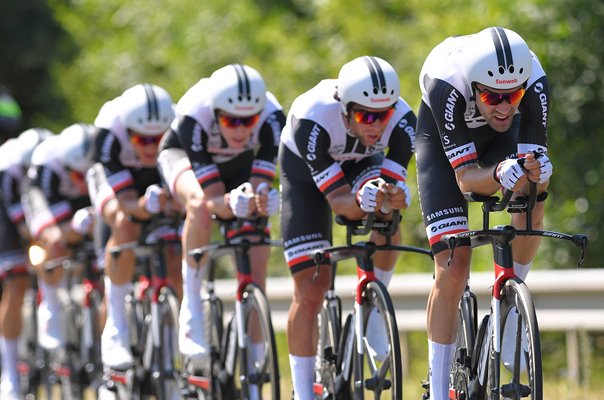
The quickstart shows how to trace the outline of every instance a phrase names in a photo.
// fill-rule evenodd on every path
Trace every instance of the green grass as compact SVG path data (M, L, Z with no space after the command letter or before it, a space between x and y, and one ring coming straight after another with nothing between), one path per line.
M565 338L563 333L554 333L546 332L542 336L544 375L544 400L599 400L604 399L604 332L585 334L585 338L582 370L584 382L574 382L566 378L566 359ZM426 334L419 332L414 332L400 338L406 340L409 351L409 357L403 383L403 399L419 400L423 392L421 381L426 379L427 367L427 345ZM282 399L289 400L291 391L291 379L285 334L278 333L277 340L281 378L281 389Z

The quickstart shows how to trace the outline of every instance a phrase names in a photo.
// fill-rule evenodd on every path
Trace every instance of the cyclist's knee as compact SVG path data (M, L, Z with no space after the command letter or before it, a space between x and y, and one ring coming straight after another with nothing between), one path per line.
M136 240L139 232L139 225L136 223L131 221L129 217L123 211L119 211L115 213L114 227L112 233L117 243L123 243L129 241Z
M186 201L186 212L187 218L191 218L197 222L195 223L201 223L205 226L210 224L210 215L208 211L208 207L207 200L202 191L194 191L187 196Z
M322 305L325 294L329 286L329 282L325 283L320 280L315 281L311 279L295 280L296 284L295 293L293 298L293 302L303 309L304 309L309 313L313 315L318 313ZM299 273L306 272L307 271L302 271Z
M436 279L441 280L444 284L453 285L457 287L462 287L466 285L470 264L471 252L471 248L463 246L455 250L454 257L449 261L449 251L444 251L439 253L435 256L436 270Z

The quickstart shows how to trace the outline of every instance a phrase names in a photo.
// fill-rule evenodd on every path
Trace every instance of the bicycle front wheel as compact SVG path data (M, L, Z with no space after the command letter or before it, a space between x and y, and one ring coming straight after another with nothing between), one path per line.
M161 399L169 399L178 398L180 391L178 383L182 369L182 358L179 352L178 343L178 331L179 301L172 289L166 287L161 290L158 300L159 314L159 340L154 349L155 359L154 371L152 376L156 386L156 396Z
M353 352L353 398L358 399L363 399L367 396L373 399L402 399L402 367L399 336L393 304L385 286L379 281L368 282L364 291L362 304L364 320L363 325L364 336L361 341L355 340L356 351ZM359 342L363 349L359 350Z
M468 398L471 375L470 371L472 354L474 346L476 332L475 321L475 297L471 292L465 291L458 308L458 322L455 346L455 358L452 364L450 376L450 393L449 397L452 399L461 400Z
M532 298L526 285L522 281L508 280L502 291L501 308L501 353L496 353L491 345L490 364L488 370L490 394L487 390L489 400L518 399L527 398L533 400L543 400L542 358L538 324Z
M249 399L280 399L280 380L275 338L267 299L262 289L255 284L249 284L245 289L242 300L243 318L244 324L243 328L244 336L242 343L244 348L239 348L238 362L241 379L241 390L243 397L247 394Z

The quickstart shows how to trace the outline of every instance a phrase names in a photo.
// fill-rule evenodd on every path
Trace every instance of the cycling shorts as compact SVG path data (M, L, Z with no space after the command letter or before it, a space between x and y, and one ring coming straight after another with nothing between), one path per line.
M13 271L17 270L22 271L26 271L28 264L28 260L24 243L21 239L16 225L9 218L4 207L0 207L0 238L3 238L0 241L0 277L5 275L9 271Z
M279 152L279 164L281 168L281 198L282 204L281 229L285 250L285 259L292 274L304 269L315 267L315 263L309 255L309 252L329 247L332 241L332 214L328 201L317 187L304 161L290 150L282 142ZM382 163L384 157L381 152L370 157L365 158L343 170L347 181L352 188L352 192L356 193L366 181L379 177Z

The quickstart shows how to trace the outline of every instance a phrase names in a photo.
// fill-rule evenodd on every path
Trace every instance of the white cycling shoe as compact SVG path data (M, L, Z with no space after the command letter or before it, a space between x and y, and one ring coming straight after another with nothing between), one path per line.
M386 326L377 308L374 308L369 316L365 334L369 353L375 360L381 362L385 360L388 354L389 348L389 344L387 338Z
M105 327L101 336L101 360L103 365L112 369L119 370L124 370L130 368L133 364L133 358L130 347L128 329L119 329L113 325L109 325L109 320L107 320L108 323Z
M518 322L518 314L516 309L514 308L509 313L506 321L503 333L501 351L501 358L504 366L508 371L513 372L514 364L514 357L513 350L515 346L517 326ZM521 342L523 353L528 351L528 342L526 334L521 334ZM521 354L521 359L520 372L526 372L526 360L523 354ZM525 324L523 320L522 329L525 330Z
M64 328L63 313L60 309L52 311L49 308L47 303L43 301L40 304L37 310L37 314L38 330L37 335L40 346L46 350L53 351L63 348L65 343L65 335Z
M179 315L179 349L181 353L188 361L188 368L191 370L201 370L205 369L209 356L209 349L205 337L203 318L199 318L204 314L200 312L196 313L191 311L188 306L182 305Z
M19 390L18 382L15 384L7 379L2 379L0 385L0 399L5 400L20 400L21 396Z

